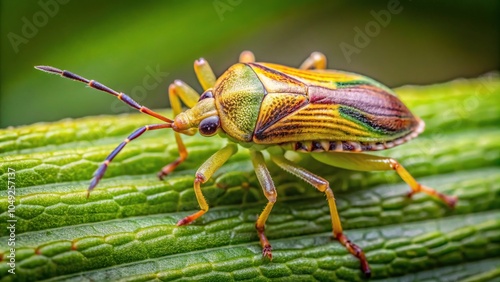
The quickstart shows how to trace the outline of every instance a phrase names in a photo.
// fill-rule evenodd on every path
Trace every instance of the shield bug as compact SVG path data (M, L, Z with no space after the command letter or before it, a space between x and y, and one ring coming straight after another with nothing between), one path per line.
M89 194L99 182L113 158L131 141L148 131L169 128L174 130L180 156L173 162L162 168L158 175L160 179L172 172L189 155L179 134L193 135L198 130L202 136L222 135L231 141L207 160L196 172L194 182L194 191L200 207L199 211L180 220L177 226L189 224L207 212L209 208L200 188L238 149L238 144L249 149L256 174L268 202L256 222L256 228L263 250L263 255L272 258L271 246L265 234L265 223L277 199L277 192L261 151L269 150L271 162L302 179L326 195L330 211L334 237L360 260L362 272L367 276L371 275L370 267L361 248L349 240L343 232L332 189L326 180L299 166L284 157L283 153L288 150L311 154L314 159L329 165L353 170L370 171L394 170L411 188L409 195L422 192L436 197L453 208L458 198L442 194L417 182L404 167L392 158L371 155L364 152L388 149L409 141L424 130L424 122L412 114L391 89L370 78L354 73L326 69L326 57L318 52L312 53L298 69L275 64L255 62L253 53L246 51L240 55L239 63L232 66L217 79L208 63L203 59L196 60L193 67L204 92L200 95L184 82L177 80L169 86L169 97L175 117L174 121L146 107L140 105L124 93L118 92L96 81L87 79L73 73L46 66L36 66L37 69L82 82L93 88L109 93L141 112L152 116L164 122L145 126L138 129L125 139L105 160L96 171L88 189ZM182 112L181 101L190 109Z

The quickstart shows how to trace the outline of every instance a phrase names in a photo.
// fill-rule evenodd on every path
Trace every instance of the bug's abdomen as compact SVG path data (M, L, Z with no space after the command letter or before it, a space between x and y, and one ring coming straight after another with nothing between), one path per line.
M264 66L256 66L259 78L265 82L271 76L283 76L293 84L305 86L303 93L273 93L266 88L268 92L263 100L260 113L254 133L253 142L261 144L281 144L290 143L291 149L320 150L319 143L324 151L356 151L379 150L400 144L414 137L423 130L423 122L416 118L391 90L368 78L358 75L333 71L325 71L318 73L319 84L311 80L315 72L290 69L290 73L282 72L287 68L281 70L278 75L273 68L273 73Z
M365 99L360 101L345 99L341 93L338 101L332 102L325 98L319 98L312 90L308 98L297 96L297 107L284 107L274 106L273 109L279 109L280 116L272 116L263 121L267 115L261 115L254 132L254 142L264 144L276 144L288 142L321 140L347 142L363 142L367 143L376 142L380 143L391 141L409 136L414 132L418 133L421 122L410 113L404 106L394 107L388 106L391 101L370 101ZM267 95L264 99L263 105L273 103L265 100L288 100L275 95ZM272 101L278 106L281 102ZM333 100L336 95L328 98ZM294 105L290 101L287 105Z
M418 120L400 100L393 94L387 93L385 89L366 84L367 85L358 85L351 87L340 88L332 90L314 86L308 87L308 95L311 107L318 109L322 109L333 118L332 122L343 126L345 140L342 139L338 141L387 141L404 136L416 129L419 125Z

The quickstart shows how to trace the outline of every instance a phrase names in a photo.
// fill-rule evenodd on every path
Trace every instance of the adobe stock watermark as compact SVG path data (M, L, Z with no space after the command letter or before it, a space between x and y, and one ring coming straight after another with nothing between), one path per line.
M215 10L221 22L224 20L224 14L227 12L232 12L236 6L240 5L243 1L244 0L214 0L212 3Z
M146 74L142 80L142 85L135 86L129 93L124 92L133 99L140 104L146 98L148 91L152 91L161 85L169 75L169 72L164 72L160 70L160 65L156 65L154 69L150 66L145 67ZM111 110L115 113L125 112L131 110L131 108L120 100L114 100L111 106ZM164 88L167 89L167 87Z
M15 169L9 167L7 173L7 204L8 202L7 211L8 218L7 221L7 228L9 236L7 236L7 244L10 248L5 255L5 260L8 267L8 273L15 274L16 266L16 247L15 249L16 241L16 226L17 220L15 216L15 208L16 210L15 201L15 191L16 187L15 183L16 177L16 173Z
M363 29L359 28L358 26L354 27L355 34L353 40L353 45L346 42L341 42L339 46L347 62L350 63L352 55L361 53L361 50L367 47L370 43L373 38L379 35L382 29L388 26L391 21L392 15L398 14L402 12L403 8L400 4L399 0L390 0L387 5L387 9L384 9L377 12L373 10L370 13L373 19L366 24Z
M12 32L7 33L7 37L13 49L16 54L19 52L21 44L28 44L30 39L34 38L38 34L39 30L47 25L50 19L56 16L60 10L60 6L67 4L70 0L41 0L37 2L41 9L33 14L31 18L24 17L20 18L23 24L19 34Z
M479 106L491 97L496 89L492 87L490 82L495 78L495 74L487 74L477 79L478 82L474 92L464 99L456 102L452 107L448 107L439 113L440 120L451 120L451 123L445 123L444 125L429 131L430 135L430 139L423 143L417 143L422 154L431 155L435 155L440 146L446 146L449 141L446 131L459 129L467 119L470 119ZM448 83L459 83L458 81Z
M492 86L492 82L498 79L498 75L493 73L482 76L472 81L476 85L471 89L451 90L463 92L464 99L455 99L451 105L446 105L442 110L441 108L433 118L442 121L441 125L425 130L428 136L420 137L410 141L411 145L417 153L411 155L404 160L404 166L410 169L413 165L422 166L422 160L431 160L431 165L426 164L427 169L430 169L435 172L441 172L438 167L432 160L440 159L443 153L443 147L457 146L459 143L452 134L453 130L457 130L464 126L467 126L467 120L478 114L478 107L487 105L492 97L498 90L498 86ZM383 176L388 184L396 177L391 171ZM448 84L458 84L462 83L459 79L445 83ZM449 151L447 151L446 155L450 155Z

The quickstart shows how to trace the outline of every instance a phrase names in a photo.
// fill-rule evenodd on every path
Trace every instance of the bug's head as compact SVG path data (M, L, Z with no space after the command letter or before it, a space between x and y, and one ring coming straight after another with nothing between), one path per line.
M197 127L201 135L206 136L212 136L216 134L220 127L220 119L215 104L215 100L211 89L207 89L200 97L196 105L190 109L183 112L176 116L172 125L172 129L175 131L187 134L194 131Z

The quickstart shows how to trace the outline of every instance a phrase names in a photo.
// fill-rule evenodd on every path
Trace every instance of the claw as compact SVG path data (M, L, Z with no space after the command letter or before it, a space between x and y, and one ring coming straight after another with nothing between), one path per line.
M456 196L450 196L439 193L438 196L441 199L451 208L455 208L455 206L458 200L458 197Z
M162 171L161 171L157 173L157 178L158 176L159 180L164 180L164 177L168 175L169 174Z
M367 260L363 251L360 247L353 243L342 233L335 235L336 239L343 245L344 245L349 252L359 259L360 263L360 268L361 270L364 274L366 278L370 278L371 276L371 270Z
M268 257L270 261L271 259L272 261L272 249L271 245L267 245L263 247L262 253L263 257Z
M457 196L449 196L436 191L423 185L420 186L421 191L418 192L424 192L429 195L437 197L439 199L451 208L455 208L458 198ZM409 193L408 191L407 197L411 198L414 194L419 193L414 191L410 191Z
M178 221L176 225L179 226L181 226L189 224L192 220L188 217L187 217L185 218L184 218Z
M169 175L170 173L174 171L177 166L183 161L183 158L180 158L175 161L169 164L162 168L160 172L157 173L157 177L161 180L163 180L165 176Z
M191 215L187 216L184 218L178 221L177 226L181 226L189 224L204 214L207 211L201 210Z

